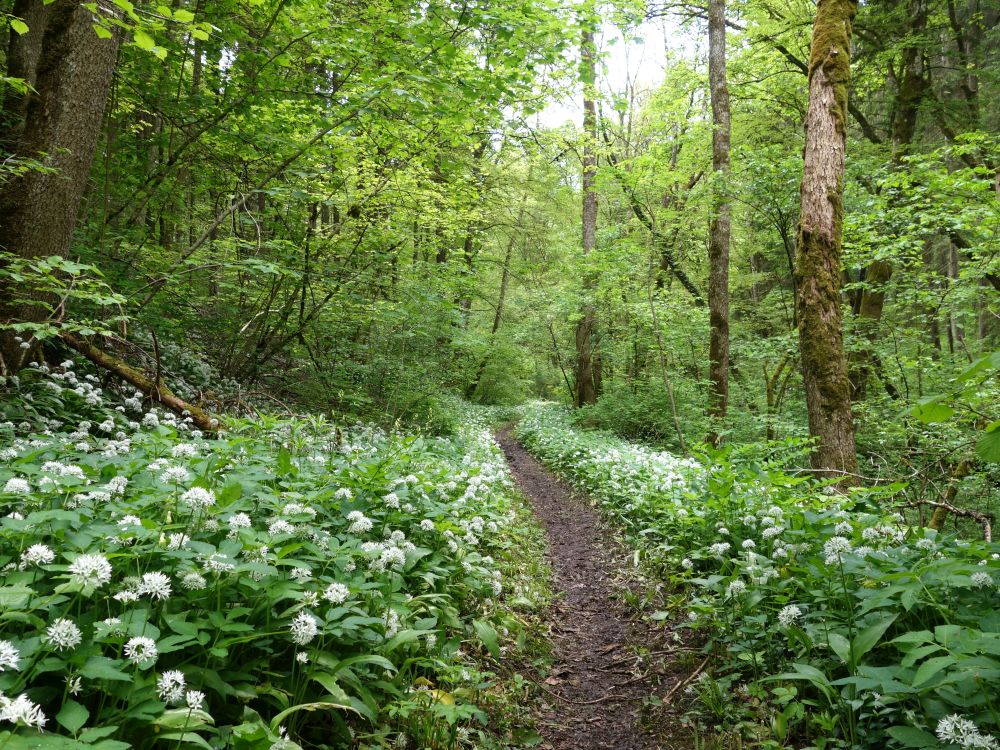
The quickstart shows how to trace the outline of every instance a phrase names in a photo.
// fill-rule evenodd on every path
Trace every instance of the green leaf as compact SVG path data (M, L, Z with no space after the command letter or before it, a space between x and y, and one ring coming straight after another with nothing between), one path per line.
M337 703L327 702L312 702L310 703L298 704L282 711L272 718L270 725L272 731L277 731L285 718L293 713L300 711L309 711L341 709L359 713L355 708L350 705L342 705Z
M63 705L55 717L57 722L72 734L76 734L82 728L89 718L89 711L82 705L74 700L68 699Z
M98 37L104 39L110 39L112 35L111 31L102 25L100 24L93 24L92 28Z
M280 476L290 475L293 471L292 457L290 452L284 448L280 448L277 458L276 474Z
M949 666L953 665L957 662L954 657L949 655L931 658L922 664L918 669L911 684L912 687L916 687L928 681L939 672Z
M192 729L202 726L214 724L214 718L209 714L201 709L190 710L186 708L169 709L155 720L154 724L162 729L172 730L179 729Z
M984 433L978 440L976 444L975 451L978 457L985 462L995 463L1000 462L1000 420L989 425Z
M118 665L124 665L124 662L120 660L113 660L104 656L92 656L79 671L80 675L86 678L91 679L114 680L128 682L132 681L132 676L118 669Z
M195 17L194 13L184 9L178 9L174 11L173 16L175 20L181 23L189 23L193 21Z
M494 658L500 659L500 652L497 631L488 623L480 620L474 620L473 625L480 639Z
M944 396L934 396L923 400L912 407L909 411L910 415L919 421L925 423L931 423L943 421L948 419L955 414L955 409L942 403Z
M316 682L322 686L333 700L344 705L351 705L350 697L338 683L334 676L325 672L317 672L310 675L310 679Z
M16 18L10 18L9 22L11 29L19 35L25 35L29 30L28 25L20 19Z
M34 593L33 589L23 584L0 587L0 610L8 610L17 609L23 607Z
M861 661L862 657L874 648L887 630L895 621L898 615L893 615L861 631L854 639L852 643L852 649L853 663L855 665Z
M832 649L841 660L847 664L851 664L851 648L849 640L841 634L837 633L829 633L829 643Z
M155 40L147 33L139 29L135 29L133 33L133 42L142 49L148 51L153 50L156 45Z
M898 725L890 728L886 731L891 737L899 742L905 747L913 748L938 747L938 743L937 739L933 734L915 727Z

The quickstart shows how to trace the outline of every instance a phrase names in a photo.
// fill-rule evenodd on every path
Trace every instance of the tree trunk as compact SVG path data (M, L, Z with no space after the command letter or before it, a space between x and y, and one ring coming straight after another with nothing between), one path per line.
M809 100L807 113L796 278L799 290L798 309L800 352L811 436L817 439L817 447L812 456L812 466L818 474L838 477L841 485L853 484L857 468L847 363L844 348L840 300L843 209L842 200L850 61L850 38L857 5L856 0L819 0L813 32L809 69Z
M31 170L11 177L0 188L0 235L5 250L23 258L67 255L100 133L103 115L115 68L119 35L116 31L110 39L100 39L93 30L93 14L74 0L57 0L43 7L43 0L32 0L23 15L36 23L22 41L29 48L16 56L23 73L36 90L25 102L13 101L3 114L15 118L5 123L5 148L18 157L39 159L47 168L44 172ZM0 289L0 321L44 321L45 305L28 302L14 303L11 289ZM8 373L22 368L34 351L19 348L11 331L0 332L0 357ZM11 49L21 42L11 41Z
M726 416L729 392L729 263L731 208L727 195L731 123L726 71L725 0L709 0L709 74L713 127L712 139L714 183L713 215L710 222L708 299L710 326L709 370L709 415L714 421L707 439L711 444L718 446L720 439L717 429Z
M598 199L595 183L596 165L597 124L595 98L596 66L596 51L592 27L593 19L587 18L588 27L582 33L581 58L581 76L584 87L584 114L583 131L584 143L582 163L582 233L583 255L587 257L596 247L596 234ZM596 403L597 397L594 363L594 343L596 323L596 313L593 300L587 299L576 332L576 346L577 358L575 395L577 407ZM594 280L588 271L584 279L584 293L589 296L593 293Z

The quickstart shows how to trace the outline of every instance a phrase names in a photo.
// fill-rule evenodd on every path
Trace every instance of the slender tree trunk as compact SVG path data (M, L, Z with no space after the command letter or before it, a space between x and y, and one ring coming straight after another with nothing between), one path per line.
M592 18L587 18L587 27L582 34L581 57L581 76L584 88L584 112L583 131L584 143L582 163L582 240L584 257L596 248L596 234L598 199L595 183L596 169L597 122L595 98L596 70L596 53ZM577 407L596 403L597 397L594 362L594 343L596 323L596 312L594 302L589 298L585 303L576 332L576 346L577 358L575 395ZM594 280L589 272L584 277L584 293L589 297L593 292Z
M14 101L3 114L14 118L5 122L5 148L22 158L38 158L48 169L41 171L30 170L14 176L0 186L0 238L4 250L24 258L67 254L95 152L115 67L119 35L116 31L110 39L100 39L93 30L93 14L75 0L57 0L45 6L42 0L33 0L24 15L36 24L23 39L26 49L16 56L28 81L32 81L36 92L23 101ZM0 321L18 321L39 322L47 316L39 295L17 302L12 297L12 289L0 288ZM32 355L34 347L22 348L15 342L13 332L0 332L0 354L4 368L10 372L20 369Z
M809 100L807 113L796 278L799 290L798 309L800 352L811 436L818 441L812 457L813 468L822 475L838 475L840 485L853 484L857 468L852 410L840 304L843 208L842 201L850 59L850 38L857 5L856 0L819 0L813 32L809 69Z
M709 0L709 75L713 128L714 209L709 232L709 271L708 296L710 327L709 368L709 416L714 420L707 441L717 446L721 440L717 430L726 415L729 393L729 264L731 208L727 193L731 123L726 68L725 0Z

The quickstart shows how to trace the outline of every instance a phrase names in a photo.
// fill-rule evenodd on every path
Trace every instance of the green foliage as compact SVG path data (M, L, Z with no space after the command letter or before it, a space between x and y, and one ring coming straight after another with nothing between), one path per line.
M537 530L527 526L499 451L484 425L486 415L465 408L452 438L424 438L362 425L345 429L320 418L231 420L221 436L209 439L189 427L189 420L145 409L138 394L119 403L68 363L56 370L36 366L8 385L4 408L20 400L21 423L3 422L0 542L2 625L0 692L21 702L2 716L22 727L4 739L6 747L90 746L110 750L152 747L164 742L257 750L272 747L385 747L404 734L421 747L456 748L469 731L504 730L512 719L496 711L503 695L491 668L529 636L511 601L538 603L545 595L536 564L523 558L527 549L537 550Z
M605 433L574 430L562 409L536 404L525 408L518 437L548 465L595 498L606 515L622 528L643 564L686 595L684 625L708 637L719 677L729 688L721 692L712 677L699 683L695 716L722 730L735 730L748 720L771 728L766 746L853 747L943 747L936 738L955 714L967 717L987 736L1000 728L992 703L1000 670L1000 622L992 605L1000 578L1000 545L945 536L923 528L893 510L901 485L853 491L846 496L829 493L823 485L785 468L802 454L803 446L792 442L745 448L685 459L620 441Z

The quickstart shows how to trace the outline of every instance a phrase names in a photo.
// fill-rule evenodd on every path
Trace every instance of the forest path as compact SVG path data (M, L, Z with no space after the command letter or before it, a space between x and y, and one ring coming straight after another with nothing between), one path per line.
M554 584L559 596L550 614L550 631L555 644L553 670L542 686L544 692L538 719L545 750L656 750L691 746L686 738L658 738L642 725L645 700L677 680L666 676L678 668L649 657L662 654L663 631L629 617L629 611L613 593L626 563L609 542L611 537L586 499L572 492L518 443L508 427L496 433L518 487L528 497L548 536L548 558L554 572Z

